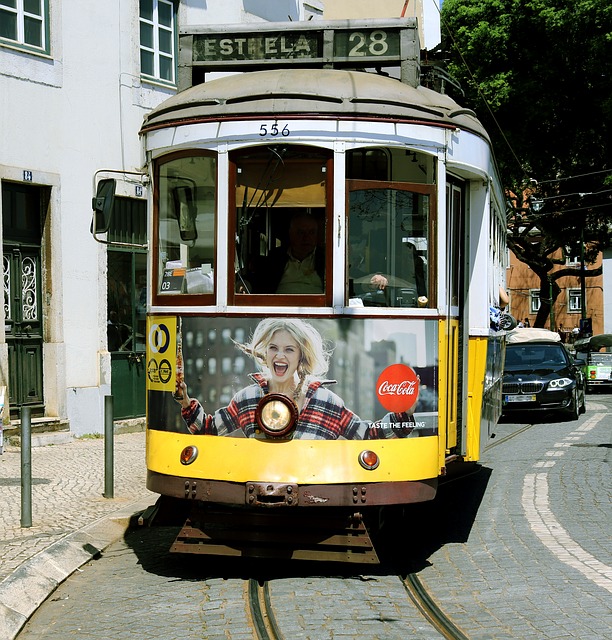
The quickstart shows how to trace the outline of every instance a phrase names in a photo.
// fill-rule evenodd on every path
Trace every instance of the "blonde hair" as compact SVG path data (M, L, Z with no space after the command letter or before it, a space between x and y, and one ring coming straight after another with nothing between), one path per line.
M288 332L296 342L300 350L300 366L304 376L322 377L326 375L329 365L330 352L326 347L320 334L312 325L300 319L276 318L266 318L257 325L249 343L236 345L252 357L262 368L266 369L265 351L271 341L274 334L278 331L284 330Z

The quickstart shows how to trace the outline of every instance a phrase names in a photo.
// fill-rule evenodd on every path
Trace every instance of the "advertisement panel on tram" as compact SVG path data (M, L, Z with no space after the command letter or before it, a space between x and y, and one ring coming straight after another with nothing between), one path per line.
M438 323L434 320L416 320L410 323L397 319L381 318L327 319L271 318L153 317L149 325L149 357L147 365L149 412L149 428L164 431L213 435L264 437L255 420L254 403L297 373L299 384L292 396L303 409L291 439L371 439L436 435L438 430L438 369L437 365ZM183 401L180 385L183 374L187 399ZM199 419L198 412L210 418Z

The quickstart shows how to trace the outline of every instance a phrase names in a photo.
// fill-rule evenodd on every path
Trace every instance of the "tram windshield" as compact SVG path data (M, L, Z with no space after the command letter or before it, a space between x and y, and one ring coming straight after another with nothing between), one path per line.
M219 279L215 269L220 253L228 246L227 263L228 301L230 305L328 307L344 293L345 307L434 308L436 266L433 254L436 194L434 164L428 156L406 153L405 149L362 148L346 153L344 200L338 203L338 185L333 185L333 151L304 145L278 144L247 147L230 153L226 217L222 226L228 230L228 245L215 246L217 219L217 157L202 151L181 152L156 165L156 216L157 294L161 303L172 304L172 295L201 295L198 304L215 305ZM333 282L332 274L343 274L343 281ZM336 219L333 214L344 209L345 213Z
M318 299L308 299L308 304L323 305L326 288L326 235L328 231L329 207L327 193L329 153L318 149L288 145L249 149L234 156L236 211L236 294L266 294L320 296Z

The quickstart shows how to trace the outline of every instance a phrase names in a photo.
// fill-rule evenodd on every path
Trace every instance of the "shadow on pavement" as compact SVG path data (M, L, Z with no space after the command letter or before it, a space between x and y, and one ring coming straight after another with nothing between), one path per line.
M362 577L366 575L389 575L415 573L428 566L430 557L446 544L467 541L492 471L479 465L467 465L471 472L467 474L448 478L440 484L436 498L430 502L390 508L370 515L378 520L379 531L372 535L377 552L381 561L381 565L347 564L324 562L292 561L288 559L255 559L251 558L170 553L169 549L180 530L180 526L138 526L136 519L125 535L125 542L136 554L139 562L145 571L181 580L199 581L209 578L253 578L261 581L279 578L317 576Z
M459 475L450 476L441 482L435 500L425 503L410 505L403 509L403 521L396 528L396 533L386 541L381 548L385 549L382 559L385 564L394 567L394 572L405 574L417 572L430 565L429 559L434 553L449 543L461 543L467 541L484 495L492 472L489 468L476 464L469 466L470 472ZM390 530L383 529L383 534L389 535Z

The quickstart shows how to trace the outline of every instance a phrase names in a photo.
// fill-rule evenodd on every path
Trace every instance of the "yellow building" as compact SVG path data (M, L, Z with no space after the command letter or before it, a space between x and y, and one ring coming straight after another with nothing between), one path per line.
M440 43L440 27L439 0L378 0L374 2L370 0L334 0L325 2L323 16L325 20L398 18L402 17L417 18L420 44L422 49L431 50Z

